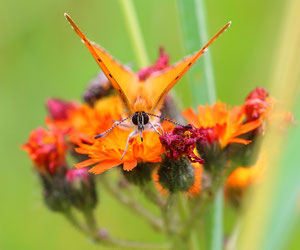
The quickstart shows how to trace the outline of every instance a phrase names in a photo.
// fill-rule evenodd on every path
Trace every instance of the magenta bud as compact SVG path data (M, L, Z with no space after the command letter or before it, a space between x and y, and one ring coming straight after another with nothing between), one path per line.
M86 168L81 168L79 169L72 169L67 171L65 179L67 184L68 190L67 192L70 200L72 204L76 207L81 210L92 209L96 206L97 202L97 197L94 179L94 176L90 174Z
M69 111L76 108L77 106L75 102L69 102L58 99L52 98L51 98L46 101L46 106L49 114L52 119L56 120L63 119L67 119Z

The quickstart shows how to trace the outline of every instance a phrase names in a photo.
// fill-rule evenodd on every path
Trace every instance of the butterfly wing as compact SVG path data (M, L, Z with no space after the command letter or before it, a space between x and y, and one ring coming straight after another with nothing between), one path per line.
M132 113L132 111L130 99L131 93L134 88L133 84L137 83L137 76L130 70L124 67L116 61L106 52L99 46L94 43L90 42L81 31L71 18L65 12L65 16L75 31L80 37L104 73L123 100L129 112Z
M231 22L229 22L216 33L206 45L197 52L181 61L175 65L159 73L154 75L147 80L147 85L149 89L150 95L153 101L153 104L151 110L152 112L159 108L168 92L188 70L202 55L206 51L208 46L214 42L218 37L221 34L230 26Z

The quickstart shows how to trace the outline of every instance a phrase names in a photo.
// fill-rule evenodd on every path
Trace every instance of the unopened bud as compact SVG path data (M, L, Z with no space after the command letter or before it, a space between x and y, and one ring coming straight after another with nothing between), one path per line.
M113 88L110 82L107 78L102 71L101 71L96 77L91 80L84 93L83 98L85 102L92 106L93 106L96 101L101 98L109 95L113 90Z
M97 197L94 180L94 176L88 173L87 169L86 168L82 168L80 169L72 169L67 171L66 176L66 181L68 184L68 195L71 202L74 206L81 210L91 209L95 207L97 203Z
M209 172L215 171L222 170L221 167L223 166L227 159L226 158L226 154L222 148L218 139L215 135L214 130L214 128L202 128L198 130L200 130L202 134L203 135L202 140L198 140L196 144L196 148L198 152L204 160L205 162L203 166Z
M67 188L65 184L64 179L62 176L58 175L48 175L40 174L44 188L44 199L45 203L50 210L57 212L61 212L65 213L69 210L71 205L67 194Z
M74 109L77 108L77 104L74 102L70 102L61 100L59 99L51 98L46 101L46 106L50 117L54 120L67 119L69 111Z
M121 170L123 174L123 175L128 182L133 184L136 185L142 186L144 185L152 179L152 174L153 170L157 165L156 163L144 162L140 162L142 163L138 163L136 167L130 171L124 171L123 169Z
M176 160L171 158L165 157L160 166L157 173L158 177L158 182L162 187L170 192L184 191L184 192L188 191L191 186L195 183L195 177L194 168L188 159L189 158L183 157Z

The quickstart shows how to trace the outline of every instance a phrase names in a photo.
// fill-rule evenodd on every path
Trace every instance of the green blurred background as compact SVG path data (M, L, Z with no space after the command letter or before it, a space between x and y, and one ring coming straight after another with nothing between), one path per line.
M133 50L118 0L86 0L8 1L0 1L1 38L0 43L0 87L1 140L0 211L0 249L100 249L69 225L61 215L49 212L43 204L40 185L26 154L20 150L20 145L26 141L31 130L44 124L45 111L44 104L46 97L58 97L66 99L80 99L84 88L90 79L96 75L99 70L97 65L63 16L64 12L68 12L89 38L104 47L116 58L123 63L130 63L136 68ZM241 104L246 95L257 86L268 86L277 44L280 34L278 30L285 7L285 0L222 1L211 0L206 2L206 11L209 37L228 21L232 20L232 27L211 47L218 99L233 105ZM182 41L176 4L176 0L134 0L149 58L153 61L157 58L159 46L165 46L167 52L171 57L171 63L184 57ZM163 238L148 228L142 219L137 218L107 195L101 191L100 203L97 210L97 216L101 225L110 228L110 232L114 235L129 239L159 241ZM288 249L297 249L297 235L300 231L300 226L291 232L293 240ZM185 80L181 79L176 88L179 97L184 96L186 91ZM185 105L189 104L189 100L182 100ZM294 217L294 221L299 221L299 217ZM295 130L295 135L299 136L299 132Z

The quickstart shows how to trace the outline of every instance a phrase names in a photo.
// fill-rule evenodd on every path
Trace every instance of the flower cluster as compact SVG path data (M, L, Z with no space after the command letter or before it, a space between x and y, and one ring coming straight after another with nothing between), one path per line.
M275 117L280 117L285 121L292 121L292 115L288 113L279 115L272 113L275 102L264 88L257 88L249 94L242 105L231 107L219 101L211 105L199 105L196 113L191 107L179 112L175 107L173 97L167 96L161 112L165 116L160 123L160 135L156 129L147 129L143 131L143 140L137 135L131 137L133 129L130 119L120 125L114 122L124 120L125 107L121 99L103 74L99 74L88 86L83 96L84 103L65 101L58 99L48 99L46 103L48 114L45 120L46 128L39 127L31 132L28 141L22 147L29 155L41 179L44 189L44 201L51 210L68 213L73 206L88 216L97 204L95 174L101 174L102 180L109 190L123 203L134 207L135 211L141 212L140 206L131 201L129 197L124 197L118 192L132 184L138 186L154 202L165 209L169 206L164 199L170 194L182 192L195 201L203 194L212 197L223 184L226 196L234 205L239 205L247 187L260 178L264 168L259 151L260 142L266 131L268 122ZM154 73L162 71L169 66L168 57L161 48L159 58L154 65L140 70L137 74L140 79L144 80ZM118 169L117 176L107 182L103 173L113 168ZM169 119L184 116L188 124L176 126ZM97 140L95 136L108 130L111 131ZM152 184L157 187L150 192ZM111 182L119 183L116 188Z

